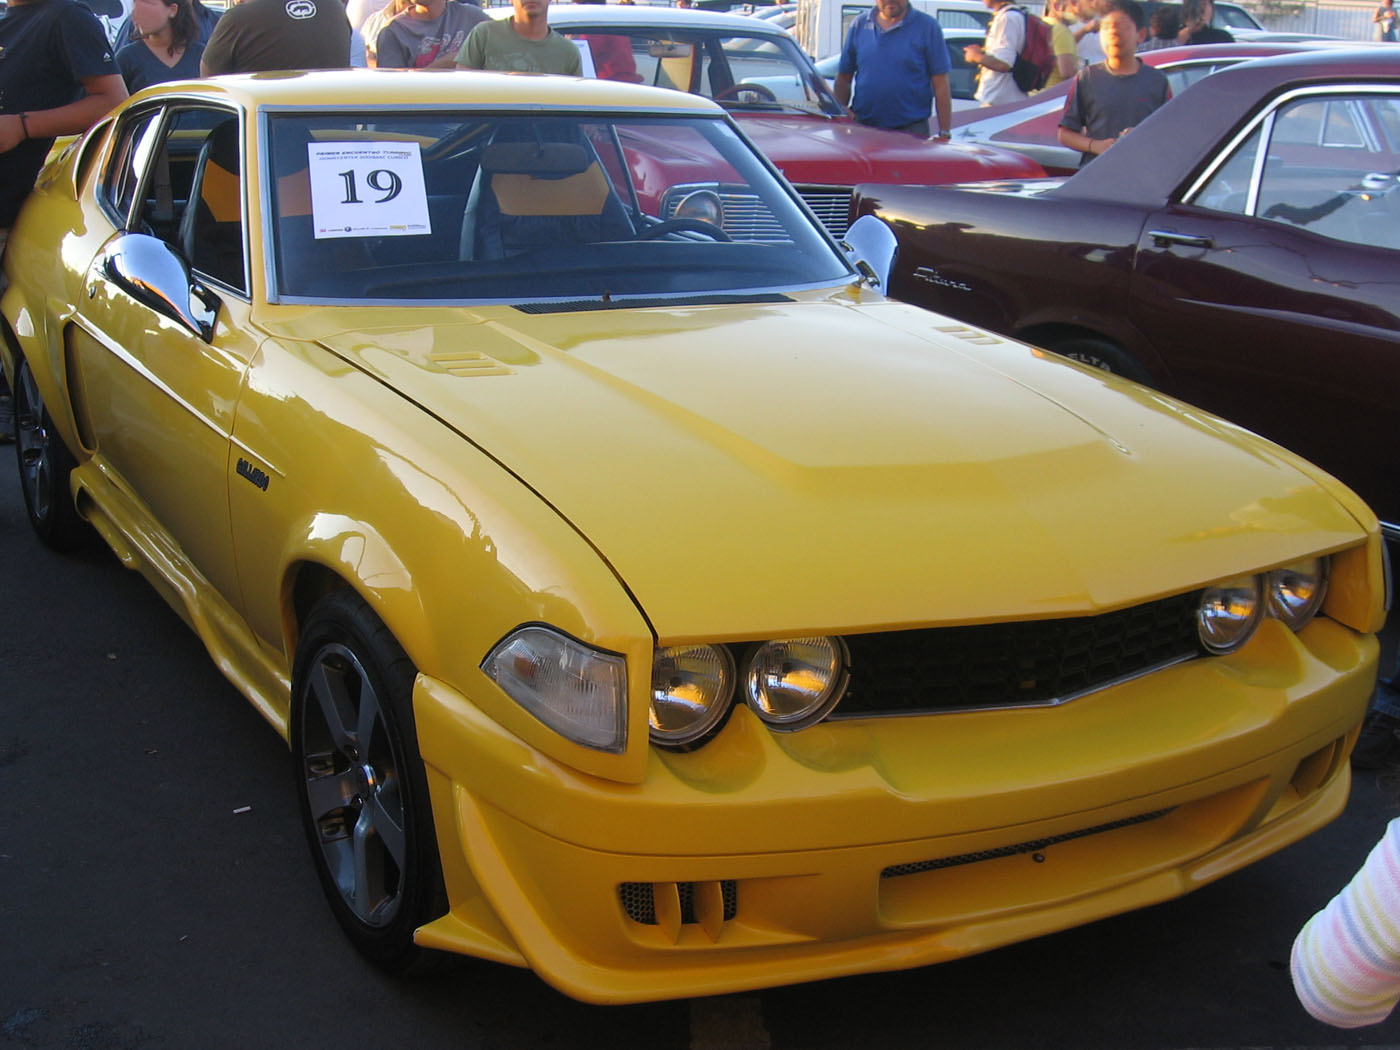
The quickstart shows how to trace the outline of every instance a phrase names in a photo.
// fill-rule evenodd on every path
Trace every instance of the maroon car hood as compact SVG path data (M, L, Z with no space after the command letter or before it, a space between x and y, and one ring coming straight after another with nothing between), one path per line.
M1045 173L1034 161L1013 152L975 144L954 144L921 140L905 134L867 127L850 120L814 119L809 117L766 115L761 117L735 114L738 124L757 146L795 184L847 186L863 183L896 184L941 184L992 179L1015 179L1041 176Z

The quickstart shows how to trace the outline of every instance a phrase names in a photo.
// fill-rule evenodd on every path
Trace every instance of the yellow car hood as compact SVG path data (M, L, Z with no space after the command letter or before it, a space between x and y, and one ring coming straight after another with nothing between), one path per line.
M461 311L407 309L415 324L328 333L315 330L356 316L346 310L308 312L286 328L383 379L493 456L573 523L611 565L663 640L760 638L780 632L851 630L1040 617L1123 605L1356 541L1364 534L1356 519L1287 456L1260 439L1149 391L914 308L882 301L862 305L840 295L795 302L530 314L507 306Z

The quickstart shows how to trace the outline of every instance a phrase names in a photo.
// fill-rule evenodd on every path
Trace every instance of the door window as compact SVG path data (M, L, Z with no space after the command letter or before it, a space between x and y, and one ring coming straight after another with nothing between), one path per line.
M1400 125L1400 96L1360 92L1353 95L1311 95L1285 102L1223 163L1195 195L1193 203L1214 210L1249 215L1343 241L1389 248L1400 248L1400 156L1394 145L1392 129ZM1262 165L1256 161L1267 136L1267 149Z

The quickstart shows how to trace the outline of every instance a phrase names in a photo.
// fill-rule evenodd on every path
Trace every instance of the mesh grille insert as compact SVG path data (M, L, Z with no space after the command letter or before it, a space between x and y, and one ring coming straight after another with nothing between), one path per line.
M619 885L618 890L619 898L625 912L633 921L643 925L657 925L654 900L653 882L627 882ZM676 884L680 901L682 924L693 924L698 921L695 912L695 882L681 882ZM723 919L730 922L737 913L737 880L723 880L719 883L723 900Z

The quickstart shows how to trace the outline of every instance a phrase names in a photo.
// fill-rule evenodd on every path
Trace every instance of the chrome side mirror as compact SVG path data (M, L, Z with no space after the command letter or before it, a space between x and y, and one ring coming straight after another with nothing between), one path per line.
M138 301L182 325L207 343L212 341L220 299L214 292L206 288L193 277L186 262L171 245L153 236L139 233L128 233L118 237L104 249L99 264L102 273Z
M863 215L852 224L841 242L841 246L851 259L856 269L874 286L887 293L890 276L897 252L898 244L893 231L884 221L872 215Z

